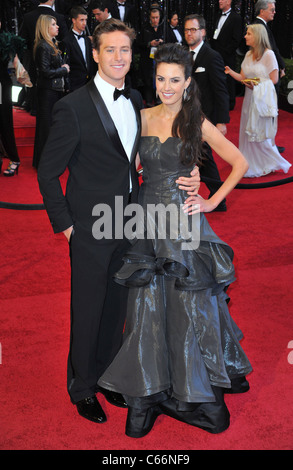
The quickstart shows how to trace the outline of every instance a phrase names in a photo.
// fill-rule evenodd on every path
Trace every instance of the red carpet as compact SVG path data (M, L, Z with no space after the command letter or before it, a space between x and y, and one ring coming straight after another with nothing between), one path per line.
M293 348L287 347L293 339L293 302L292 283L293 249L292 238L293 230L292 183L261 189L237 189L229 196L227 213L207 214L214 231L234 248L237 280L229 290L231 315L245 334L242 344L254 368L249 377L251 389L244 395L227 395L226 402L231 414L231 424L228 430L216 436L165 417L159 417L151 433L144 438L136 440L124 436L126 410L110 406L102 396L98 396L109 418L105 424L97 425L81 418L71 404L66 391L66 365L69 337L70 270L67 243L63 235L53 235L46 213L42 210L22 210L0 209L1 263L0 278L1 291L0 366L0 450L107 450L115 454L115 450L179 451L204 450L293 450L293 364L289 355ZM0 177L0 201L27 204L41 204L35 172L31 165L32 160L30 143L18 137L18 144L21 149L21 164L18 176L11 178ZM292 124L293 115L280 111L277 143L286 147L284 157L293 164ZM231 123L228 128L228 137L237 144L241 99L237 99L237 107L231 114ZM35 120L24 112L15 111L16 134L23 132L23 121L32 133ZM288 174L279 173L250 181L241 181L247 183L265 182L292 177L292 167ZM228 168L224 163L218 162L222 178L227 174ZM202 195L206 192L203 184Z

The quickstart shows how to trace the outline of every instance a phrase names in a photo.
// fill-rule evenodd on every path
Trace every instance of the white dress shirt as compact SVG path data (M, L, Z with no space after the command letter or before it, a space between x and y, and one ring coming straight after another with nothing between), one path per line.
M220 32L231 11L231 9L223 13L222 14L220 18L216 29L215 30L214 34L213 39L217 39Z
M73 29L72 30L73 32L76 40L80 48L84 58L86 64L86 50L85 41L84 37L83 37L79 39L76 35L80 35L80 33Z
M137 126L136 115L130 100L121 95L115 102L113 98L115 87L101 78L97 71L94 82L103 99L113 121L119 135L121 142L128 157L130 159L137 131ZM130 180L130 190L132 186Z
M204 43L204 41L200 41L202 42L197 46L196 47L195 49L189 48L190 52L193 52L193 60L194 62L196 58L198 53L203 45Z
M173 28L170 24L170 27L175 35L178 43L182 43L182 37L177 28Z
M117 4L118 8L121 21L124 21L125 13L125 6L124 2L123 4L119 2L117 2Z

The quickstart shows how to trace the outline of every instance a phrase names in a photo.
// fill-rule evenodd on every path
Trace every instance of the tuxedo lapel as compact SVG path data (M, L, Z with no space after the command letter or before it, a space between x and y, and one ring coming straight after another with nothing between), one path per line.
M137 124L137 132L134 143L130 159L130 163L131 162L135 159L137 153L138 147L139 142L141 133L141 121L140 112L136 105L136 104L132 98L131 96L130 98L131 102L135 111Z
M204 51L207 45L203 44L198 53L196 56L193 67L193 71L194 71L198 68L197 67L202 65L202 58L204 58Z
M231 12L226 20L223 25L219 34L219 36L224 33L226 29L228 29L232 20L232 12Z
M86 63L80 47L77 42L76 38L75 38L73 33L71 31L71 39L72 45L76 53L80 58L86 69L87 69L87 65Z
M128 160L128 158L120 139L117 130L104 102L99 92L96 87L93 79L86 85L90 95L94 103L106 133L112 143L120 154Z

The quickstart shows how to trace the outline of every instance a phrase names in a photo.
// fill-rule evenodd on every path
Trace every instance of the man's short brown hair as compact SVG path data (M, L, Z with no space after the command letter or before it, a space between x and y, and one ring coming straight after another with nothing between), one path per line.
M123 22L119 20L114 18L110 18L109 20L106 20L96 26L92 36L93 48L99 52L100 45L101 43L100 38L102 34L113 33L111 32L120 31L124 33L129 37L131 46L136 36L134 29L129 27Z

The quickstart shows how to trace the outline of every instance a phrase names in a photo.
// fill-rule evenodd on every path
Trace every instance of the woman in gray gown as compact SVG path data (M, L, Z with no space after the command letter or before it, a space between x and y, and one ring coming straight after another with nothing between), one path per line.
M245 376L253 370L239 343L243 335L230 316L227 305L227 287L235 279L232 249L216 236L203 213L212 211L230 192L242 177L248 167L245 159L238 149L231 143L202 115L195 82L191 77L192 63L189 51L178 44L167 44L159 47L156 56L156 88L162 104L142 111L142 134L138 160L143 168L143 183L140 190L139 203L143 211L143 220L132 239L132 247L124 258L124 265L116 275L116 281L129 287L128 310L123 345L112 363L98 382L100 386L123 394L128 405L126 434L131 437L142 437L151 430L158 415L164 414L213 433L223 432L229 425L229 412L224 401L224 393L242 393L250 388ZM184 204L185 196L175 183L179 174L189 175L190 167L201 162L201 145L204 140L233 168L228 177L215 194L207 200L199 196L192 197L189 204ZM158 208L158 213L154 215L153 207Z

